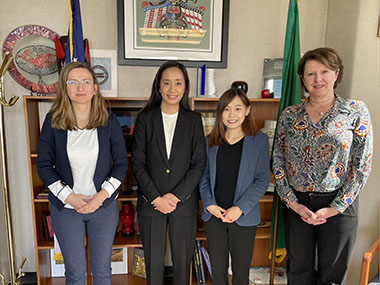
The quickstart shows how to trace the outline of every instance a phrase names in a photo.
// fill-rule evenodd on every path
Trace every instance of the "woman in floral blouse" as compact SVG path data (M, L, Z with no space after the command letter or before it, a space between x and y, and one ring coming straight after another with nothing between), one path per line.
M285 205L285 222L286 244L288 256L288 281L290 285L331 284L344 284L350 256L355 242L358 220L358 196L365 184L370 173L372 154L372 128L369 111L363 102L340 97L334 91L343 76L343 65L338 52L330 48L319 48L307 52L301 59L298 66L298 73L305 91L310 94L308 99L300 104L291 106L284 110L279 121L273 157L273 166L278 194ZM316 253L318 262L315 267Z

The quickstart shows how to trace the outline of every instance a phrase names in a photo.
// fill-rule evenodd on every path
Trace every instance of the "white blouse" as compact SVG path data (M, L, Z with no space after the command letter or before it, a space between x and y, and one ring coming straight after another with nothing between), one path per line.
M60 180L57 181L48 186L49 190L59 199L65 204L65 208L74 208L65 202L67 196L71 193L82 194L87 196L91 196L97 193L93 180L97 162L99 150L98 133L96 128L92 129L76 129L68 132L67 141L67 153L73 177L73 190L67 185L63 185ZM101 188L107 190L109 198L116 190L120 186L121 182L115 178L112 177L108 180L104 181Z
M162 112L163 124L165 139L167 155L168 160L170 157L170 155L175 128L178 116L178 112L177 112L173 114L167 114Z

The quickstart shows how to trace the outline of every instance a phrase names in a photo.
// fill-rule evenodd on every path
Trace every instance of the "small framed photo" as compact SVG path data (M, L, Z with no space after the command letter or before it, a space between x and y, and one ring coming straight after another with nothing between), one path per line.
M117 61L116 50L103 50L91 49L90 52L91 62L91 66L95 73L99 83L101 93L106 97L117 97Z
M50 249L50 256L51 272L51 276L54 277L64 277L65 275L65 267L63 261L54 259L55 250L54 249Z
M112 274L124 274L128 273L128 265L127 248L114 248L112 249L111 262Z

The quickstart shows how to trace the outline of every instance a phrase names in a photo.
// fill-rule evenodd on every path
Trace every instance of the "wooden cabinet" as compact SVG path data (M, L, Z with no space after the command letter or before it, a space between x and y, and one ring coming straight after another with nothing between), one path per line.
M64 284L64 278L51 278L50 250L54 247L52 240L47 238L44 232L43 216L50 213L48 200L39 198L36 196L45 188L37 173L36 161L38 146L38 140L40 133L40 127L45 114L50 108L45 103L52 103L55 97L31 96L24 96L24 106L28 161L29 169L30 189L32 205L32 213L34 232L34 240L36 260L36 264L38 284ZM258 127L263 127L264 121L269 119L273 120L276 119L279 105L279 100L273 99L251 99L252 106ZM252 261L252 265L257 266L269 266L269 261L267 258L269 251L269 239L270 227L258 229L255 244L255 253ZM143 107L149 98L129 98L117 97L115 98L105 98L111 108L116 111L129 110L137 111ZM202 112L214 112L216 108L218 98L190 98L190 104L192 109ZM119 232L115 236L114 243L114 247L126 247L130 248L141 247L140 239L138 235L126 237ZM270 221L272 205L272 198L271 194L266 194L260 202L261 213L263 221ZM117 275L113 276L113 284L145 284L145 281L141 282L140 278L129 275ZM122 186L125 190L135 183L130 166L127 176ZM119 197L120 202L137 200L136 192L128 195L122 193ZM128 250L128 273L132 272L132 266L133 250ZM204 232L198 232L197 239L202 240L206 240ZM91 284L90 279L88 284Z

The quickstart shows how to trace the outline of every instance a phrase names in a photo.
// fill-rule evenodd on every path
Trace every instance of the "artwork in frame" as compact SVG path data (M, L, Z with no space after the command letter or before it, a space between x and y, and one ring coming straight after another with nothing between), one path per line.
M127 248L113 248L112 251L111 260L111 264L112 274L124 274L128 273L128 265Z
M112 274L124 274L128 273L128 263L127 248L113 248L112 250L111 261L111 266ZM65 276L65 266L63 262L64 261L58 261L54 260L54 249L51 249L50 252L51 275L53 277L61 277Z
M101 93L106 97L117 97L117 75L116 50L103 50L91 49L90 52L91 62L91 66L95 73L98 80Z
M227 62L229 10L230 0L159 0L155 1L135 0L118 0L118 65L139 65L158 66L168 60L177 60L189 67L198 67L204 64L209 68L227 68Z

